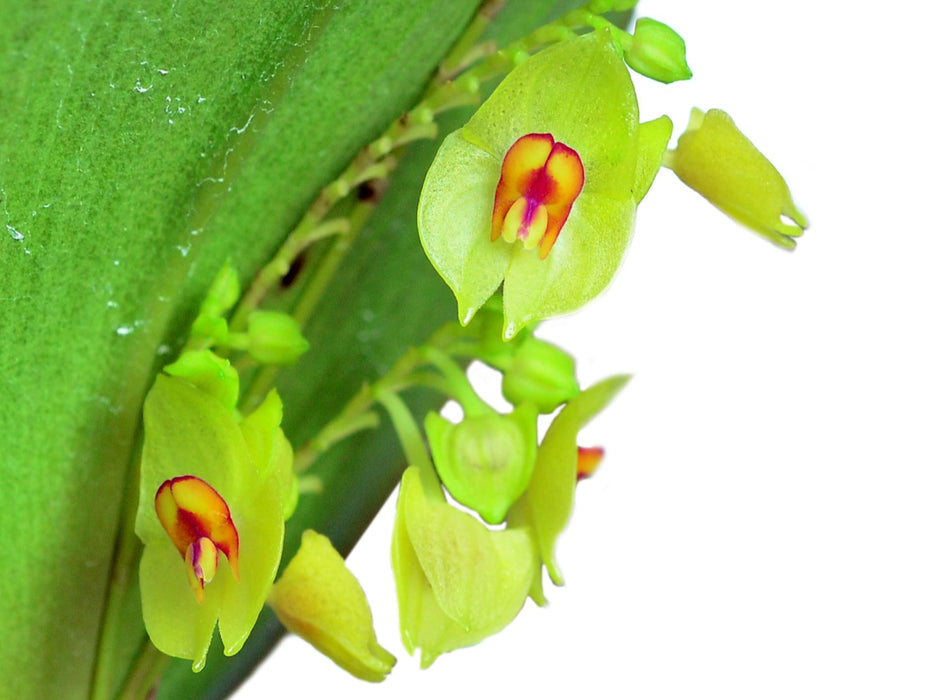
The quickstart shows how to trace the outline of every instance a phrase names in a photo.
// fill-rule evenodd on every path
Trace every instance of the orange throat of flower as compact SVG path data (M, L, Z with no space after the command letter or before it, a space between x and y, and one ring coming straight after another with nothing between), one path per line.
M215 576L219 562L218 552L222 552L230 564L234 577L239 581L238 562L239 537L226 502L208 483L194 476L182 476L165 481L159 488L155 498L155 509L161 523L185 562L189 583L198 601L204 603L204 588Z
M584 184L584 171L579 155L570 147L554 140L552 134L528 134L518 139L511 147L504 158L499 182L497 186L493 211L491 241L501 237L510 244L520 240L527 250L538 247L540 259L545 259L556 241Z

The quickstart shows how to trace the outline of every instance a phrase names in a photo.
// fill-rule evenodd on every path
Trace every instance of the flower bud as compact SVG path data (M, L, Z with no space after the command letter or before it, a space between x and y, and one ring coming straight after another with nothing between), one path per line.
M192 324L191 333L191 338L205 346L215 346L227 344L230 336L228 324L226 319L218 316L202 314L201 313Z
M637 20L631 46L623 51L625 61L630 68L647 77L666 84L692 78L692 73L686 62L684 41L675 31L665 24L649 18L644 17Z
M664 164L673 170L681 180L735 220L781 247L793 250L808 221L794 203L786 182L769 160L739 131L731 117L723 111L714 109L706 112L694 108L687 130L681 135L676 149L669 152Z
M251 357L261 364L276 365L286 365L294 363L309 347L301 332L301 328L293 318L284 313L271 311L254 311L249 315L247 332L248 340L247 350Z
M553 412L557 407L577 395L580 390L575 375L575 364L573 358L557 346L530 336L518 348L509 368L504 372L502 386L503 396L514 405L530 402L536 406L539 413L545 414Z
M509 508L525 489L531 476L537 449L536 410L532 404L524 404L509 415L491 414L464 418L460 424L453 424L434 412L425 419L425 428L438 475L451 495L460 503L476 511L489 523L496 524L503 521Z
M345 670L360 679L372 682L383 681L395 664L395 658L377 643L370 608L362 588L328 538L311 530L303 532L301 547L272 589L267 601L285 627L311 644Z
M218 317L230 310L240 297L240 287L237 274L228 260L213 280L206 296L200 307L200 315Z
M183 353L175 362L165 367L164 371L169 375L181 378L217 399L232 412L237 404L239 392L239 376L229 360L220 357L208 350L197 350Z

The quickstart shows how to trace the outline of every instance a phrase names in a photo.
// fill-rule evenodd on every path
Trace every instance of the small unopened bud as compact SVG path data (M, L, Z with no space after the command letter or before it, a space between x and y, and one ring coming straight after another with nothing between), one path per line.
M237 403L239 394L239 376L229 360L220 357L208 350L197 350L183 353L175 362L165 367L164 371L168 374L183 379L216 398L226 407L233 411Z
M247 351L258 363L272 365L286 365L294 363L309 347L301 332L301 328L293 318L284 313L271 311L254 311L249 315L247 332L248 340Z
M654 80L664 83L686 80L692 78L692 73L686 62L684 41L675 31L665 24L652 19L643 17L637 20L631 46L623 52L625 62L635 71Z
M503 396L515 406L527 402L533 403L541 414L553 412L557 407L574 397L581 391L575 376L575 363L572 357L557 346L530 336L518 348L509 368L504 372L502 386Z
M714 108L705 113L694 108L687 129L680 138L676 149L668 152L664 163L686 184L732 218L781 247L792 249L796 246L795 238L800 236L807 225L807 219L795 204L785 180L771 163L737 127L729 115Z
M395 664L395 658L377 643L370 608L362 588L325 535L309 530L304 532L299 550L273 588L267 601L285 627L311 644L345 670L364 681L377 682L384 680Z
M206 296L200 307L200 314L207 316L220 316L227 312L237 301L240 296L240 287L237 274L228 260L224 265L213 280Z
M467 416L461 423L454 425L436 413L430 413L425 420L425 428L438 475L450 494L460 503L475 510L489 523L496 524L503 522L510 507L524 491L531 477L537 450L537 412L532 404L524 404L510 414L502 415L495 413L479 416Z

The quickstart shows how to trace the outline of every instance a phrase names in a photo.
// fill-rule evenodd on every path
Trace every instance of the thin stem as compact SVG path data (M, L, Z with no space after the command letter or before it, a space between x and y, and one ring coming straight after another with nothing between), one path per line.
M421 349L425 359L438 369L446 380L450 390L450 394L463 408L465 415L487 415L491 410L487 404L481 399L472 386L462 367L458 364L448 355L434 346L428 345Z
M389 415L402 446L408 464L425 468L430 468L432 464L420 430L409 408L393 391L381 391L376 398L383 406Z
M308 321L320 302L331 282L338 272L343 261L352 247L354 242L374 211L376 205L369 201L360 201L355 206L348 219L348 226L344 235L337 239L314 273L313 277L304 289L292 314L296 321L302 326Z
M133 569L138 563L142 545L135 535L135 519L138 502L140 469L138 457L133 460L130 477L125 488L120 521L104 614L97 646L96 660L90 696L91 700L106 700L111 697L115 680L115 640L119 634L121 625L120 612L125 602L130 582L134 580Z
M364 384L347 403L338 415L329 422L312 438L307 441L295 452L293 465L295 472L300 474L310 468L317 458L337 442L359 431L373 427L372 418L368 417L375 402L377 394L383 391L397 392L415 384L412 380L416 371L423 363L417 352L409 349L388 372L373 385Z
M486 0L479 10L470 24L453 47L439 68L436 82L441 83L451 79L471 64L495 51L495 42L478 42L481 36L491 22L506 4L506 0Z
M118 700L140 700L154 697L154 691L157 681L162 675L165 667L169 661L169 657L159 651L151 642L147 640L137 659L125 684L118 696Z
M323 482L317 475L305 475L297 478L297 486L299 494L320 493L323 491Z
M305 470L321 455L337 443L359 432L378 427L380 421L378 415L370 410L359 413L351 412L347 415L341 414L338 420L334 420L329 423L313 438L304 443L294 455L294 463L296 472Z
M292 313L293 318L303 327L324 296L328 287L340 269L342 262L352 248L353 244L375 207L372 202L358 202L347 221L347 228L343 235L336 239L322 261L315 269L312 277L305 287ZM259 405L278 377L282 367L274 366L264 366L258 372L241 400L242 407L247 411Z
M268 293L288 272L297 257L313 243L328 237L344 233L349 229L350 223L343 218L319 224L309 213L305 215L270 262L262 268L247 291L243 296L230 323L231 332L242 331L246 326L249 313L257 308Z

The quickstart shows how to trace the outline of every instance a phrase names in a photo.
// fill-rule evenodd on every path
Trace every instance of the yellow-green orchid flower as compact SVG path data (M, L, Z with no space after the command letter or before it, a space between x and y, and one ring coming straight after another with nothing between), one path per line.
M511 338L529 323L577 309L607 287L630 240L636 207L656 175L672 129L667 117L639 126L639 109L629 73L609 30L602 30L558 43L523 62L511 72L462 129L445 138L426 177L419 205L418 226L425 254L457 297L460 322L466 324L498 288L503 285L504 338Z
M235 654L245 642L264 603L280 561L286 515L294 507L295 495L291 447L279 428L283 406L274 391L255 412L240 420L230 403L230 388L235 372L226 361L206 353L168 367L173 374L159 374L144 404L145 435L141 461L140 494L135 530L145 546L139 568L144 622L153 644L163 653L192 660L194 670L202 669L218 621L226 655Z

